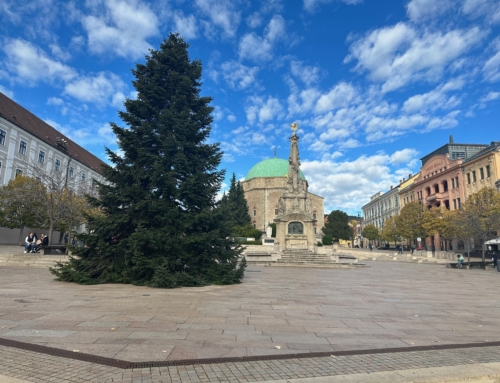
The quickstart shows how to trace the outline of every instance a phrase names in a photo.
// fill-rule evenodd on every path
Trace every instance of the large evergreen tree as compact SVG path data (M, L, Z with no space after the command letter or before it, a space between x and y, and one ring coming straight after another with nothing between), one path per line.
M244 193L243 187L240 181L237 181L234 172L230 182L230 187L228 193L223 195L221 202L221 206L225 212L225 216L231 227L238 227L250 225L251 219L248 210L248 205Z
M103 173L109 183L99 184L99 198L91 201L104 212L90 223L90 233L81 237L87 247L74 249L76 258L51 270L61 280L90 284L112 282L143 284L156 287L192 286L212 283L221 284L238 283L243 276L244 262L238 265L239 247L226 238L227 230L222 210L217 207L216 196L224 175L218 168L222 155L218 144L207 144L211 128L213 108L209 104L212 98L200 96L202 68L200 61L190 61L188 54L188 44L177 34L172 34L160 44L160 50L151 50L144 64L136 64L133 84L138 93L136 100L126 99L124 112L118 112L125 124L125 128L112 124L122 155L106 150L114 167L104 166Z

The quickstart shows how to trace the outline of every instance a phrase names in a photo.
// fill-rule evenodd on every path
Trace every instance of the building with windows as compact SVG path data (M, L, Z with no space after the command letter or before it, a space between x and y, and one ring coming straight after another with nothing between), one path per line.
M390 190L385 193L379 192L372 196L369 203L363 206L362 208L364 216L363 223L364 227L371 224L375 225L380 230L382 229L386 220L399 214L400 207L399 194L399 186L395 187L391 186Z
M264 231L269 223L274 223L274 219L278 216L278 201L286 189L287 179L289 164L287 160L275 157L270 159L263 160L252 167L242 183L243 188L253 226L258 229ZM300 170L300 177L308 196L312 203L312 209L313 217L317 220L315 224L315 232L318 236L322 234L321 230L324 225L324 198L309 192L308 189L308 184L304 174Z
M409 203L415 201L415 197L413 189L414 183L420 174L420 172L415 175L409 174L408 180L404 180L400 183L399 187L399 191L400 207L401 209Z
M95 181L103 181L100 171L103 162L98 158L21 106L0 92L0 185L7 185L9 181L13 179L20 174L36 177L37 171L42 170L47 173L54 171L67 171L69 187L86 189L92 188ZM9 229L0 228L0 243L16 243L19 233L13 234ZM12 242L10 238L16 239ZM27 228L25 232L31 230Z
M465 185L465 198L468 199L473 194L484 188L498 188L500 177L500 141L497 141L476 154L463 162L463 170Z
M449 143L446 144L437 149L432 152L421 158L422 166L423 166L432 158L437 155L447 155L452 160L460 159L465 160L472 157L487 147L489 145L481 144L462 144L454 143L453 136L450 136Z

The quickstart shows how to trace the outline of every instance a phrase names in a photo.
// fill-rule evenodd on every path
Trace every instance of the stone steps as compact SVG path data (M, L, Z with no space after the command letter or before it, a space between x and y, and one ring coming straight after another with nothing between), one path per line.
M67 256L60 256L42 255L20 254L0 254L0 267L28 267L43 268L47 268L55 266L56 262L64 262L68 261L69 257Z

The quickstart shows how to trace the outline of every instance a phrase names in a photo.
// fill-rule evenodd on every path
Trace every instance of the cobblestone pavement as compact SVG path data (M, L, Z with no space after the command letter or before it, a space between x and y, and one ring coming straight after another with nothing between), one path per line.
M147 368L132 370L123 370L70 359L62 358L11 348L0 346L0 370L2 375L19 379L22 381L44 383L49 382L143 383L206 382L249 382L321 377L420 369L447 366L464 366L500 362L500 347L485 347L432 351L420 351L314 358L291 359L250 362L190 365L173 367ZM500 366L496 372L500 377Z
M250 266L241 285L207 286L199 288L160 289L116 284L85 286L55 281L46 269L0 267L0 337L45 346L134 362L262 355L272 355L364 349L405 347L429 345L500 341L500 300L498 296L500 273L477 270L459 270L427 265L371 262L368 268L348 270L265 267Z

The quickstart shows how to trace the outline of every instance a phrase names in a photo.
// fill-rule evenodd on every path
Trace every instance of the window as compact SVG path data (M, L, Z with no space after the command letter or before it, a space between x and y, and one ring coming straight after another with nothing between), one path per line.
M5 143L6 132L0 129L0 144L2 145L6 144Z
M317 219L317 214L315 213L313 213L313 219Z
M15 176L16 177L20 175L22 175L23 171L20 169L16 169Z
M455 209L457 209L457 204L456 199L453 199L454 210Z
M81 180L83 184L85 181L86 176L85 173L81 173Z
M455 177L455 183L457 189L459 186L459 182L458 177L459 176Z
M476 177L476 171L474 171L476 170L472 171L472 176L474 184L477 180Z
M486 168L486 177L489 178L491 177L490 165L487 165Z
M20 143L19 150L19 154L24 155L26 154L27 144L27 143L21 140Z
M55 164L55 170L58 171L60 170L60 166L61 164L59 159L56 159Z
M460 198L458 198L457 201L457 206L459 210L461 206L460 202Z
M278 209L275 209L275 215L278 215Z
M482 168L480 168L480 179L483 180L484 178L484 169Z
M455 180L456 179L452 178L452 189L456 188L455 187Z
M73 167L70 167L69 170L69 177L72 178L73 178L74 174L74 170Z
M44 162L45 157L45 153L42 151L39 152L38 162L41 164L45 163Z
M467 173L467 183L470 184L471 182L471 180L470 173Z
M256 209L254 209L253 212L253 216L256 216Z

